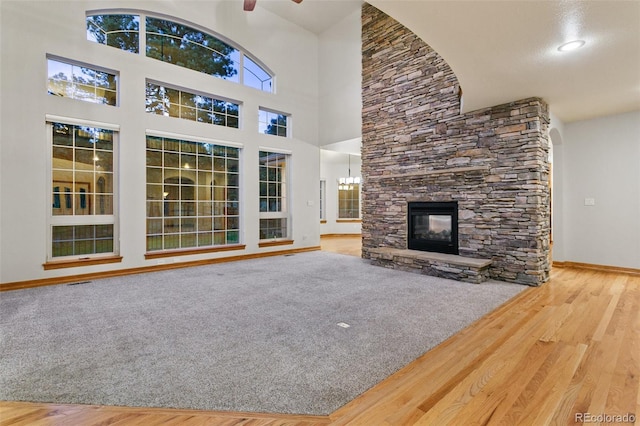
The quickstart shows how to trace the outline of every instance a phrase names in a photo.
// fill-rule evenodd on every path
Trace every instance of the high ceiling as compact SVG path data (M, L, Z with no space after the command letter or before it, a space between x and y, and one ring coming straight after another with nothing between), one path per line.
M565 122L575 121L640 109L640 0L624 1L619 0L505 1L381 0L367 1L405 25L424 40L446 60L457 75L464 92L464 112L533 96L541 97L548 102L553 113ZM361 6L361 0L305 0L298 5L288 0L258 0L258 7L263 7L311 31L319 34ZM557 47L563 43L578 38L587 42L582 48L571 52L558 52Z

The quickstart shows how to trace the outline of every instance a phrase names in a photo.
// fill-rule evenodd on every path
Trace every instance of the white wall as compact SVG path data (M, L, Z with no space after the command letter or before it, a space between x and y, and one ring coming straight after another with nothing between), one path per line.
M258 249L258 152L262 147L292 151L292 215L294 245L285 248L319 246L319 216L315 200L319 199L318 98L318 37L260 8L250 13L243 13L241 3L215 0L199 1L110 1L106 0L68 1L5 1L0 2L2 62L0 66L1 111L0 204L2 208L0 219L0 279L2 283L153 265L158 261L145 261L145 130L149 129L243 144L242 207L245 250L233 255L275 250L279 247ZM44 271L42 265L46 260L48 227L47 222L51 207L47 202L51 186L48 175L51 160L45 125L45 114L97 121L120 125L119 188L120 245L123 263ZM170 16L216 32L235 42L264 62L276 75L277 94L266 93L237 84L86 40L85 14L87 10L110 9L116 7L149 11ZM242 129L233 129L148 114L144 111L145 77L242 102ZM47 95L47 53L119 72L119 107L92 104ZM258 134L256 120L259 105L292 114L292 138L283 138ZM181 256L168 260L178 262L230 255L222 254Z
M319 38L319 78L320 84L319 137L321 145L331 144L361 137L361 113L362 109L361 90L362 73L361 22L361 10L358 9L321 34Z
M360 154L362 120L361 77L362 73L361 36L361 10L358 9L321 34L319 39L319 138L321 147L326 149L321 149L321 179L326 180L326 223L321 224L320 234L357 234L361 232L361 223L337 223L338 206L337 201L338 190L337 185L339 177L348 177L349 167L349 153L351 153L351 176L360 176L361 161Z
M326 180L326 222L320 226L320 231L322 235L333 234L359 234L361 231L361 223L341 222L337 222L338 210L338 179L342 177L361 177L361 156L340 152L321 150L321 166L320 173L321 179Z
M560 184L561 196L556 196L554 203L562 202L563 228L554 237L554 241L561 239L563 249L562 258L558 259L554 250L554 259L593 264L635 268L640 268L640 111L565 124L561 155L554 145L554 184ZM594 199L595 205L585 206L585 197ZM557 173L562 173L561 180L555 177Z

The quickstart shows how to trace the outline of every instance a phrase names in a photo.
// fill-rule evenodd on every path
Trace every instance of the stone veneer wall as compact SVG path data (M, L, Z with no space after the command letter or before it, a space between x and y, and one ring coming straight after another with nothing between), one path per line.
M459 251L461 256L491 259L490 275L492 279L537 286L548 280L550 267L549 256L550 210L548 149L548 110L545 102L536 97L460 115L459 83L447 63L423 41L396 21L365 2L362 15L363 84L362 211L363 258L370 258L370 249L381 247L407 249L407 201L459 201Z

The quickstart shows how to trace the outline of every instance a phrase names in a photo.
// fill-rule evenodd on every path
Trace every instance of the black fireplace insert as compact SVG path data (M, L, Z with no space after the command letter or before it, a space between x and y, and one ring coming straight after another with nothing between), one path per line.
M408 249L453 254L458 254L458 209L457 202L408 202Z

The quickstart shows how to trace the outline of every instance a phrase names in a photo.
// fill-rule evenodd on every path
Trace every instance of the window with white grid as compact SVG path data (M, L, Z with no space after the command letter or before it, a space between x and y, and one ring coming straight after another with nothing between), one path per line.
M289 229L290 223L289 219L288 194L288 164L291 155L277 152L265 151L259 151L259 186L260 196L259 200L260 212L260 240L275 239L285 239L289 238Z
M55 122L49 122L48 126L52 150L51 175L51 218L49 259L90 257L95 255L114 254L118 251L115 242L116 231L115 208L115 149L117 132L108 129Z
M146 169L147 181L147 251L153 251L238 244L240 240L240 148L209 143L147 135L147 165Z

